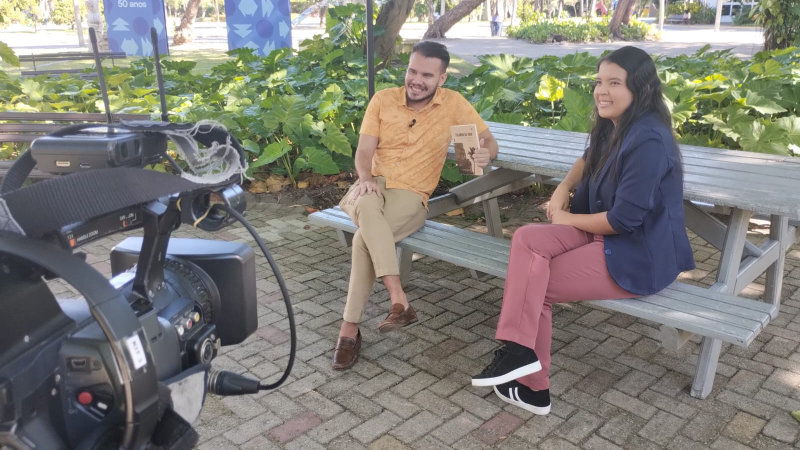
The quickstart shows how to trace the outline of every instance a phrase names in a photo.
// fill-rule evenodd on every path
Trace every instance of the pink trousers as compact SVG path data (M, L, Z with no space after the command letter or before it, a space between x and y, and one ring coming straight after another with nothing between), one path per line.
M588 300L631 298L637 296L624 290L613 280L607 269L602 236L590 234L567 225L537 224L521 227L513 235L502 307L495 339L503 341L512 341L534 350L542 365L543 370L516 380L534 390L549 389L549 375L552 328L552 307L554 303Z

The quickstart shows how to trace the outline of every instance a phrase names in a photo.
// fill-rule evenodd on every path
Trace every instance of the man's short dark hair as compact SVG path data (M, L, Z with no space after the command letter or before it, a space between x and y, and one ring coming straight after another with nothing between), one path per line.
M413 46L411 54L418 53L427 58L438 58L442 63L442 72L445 72L450 63L450 56L446 46L440 43L432 41L421 41Z

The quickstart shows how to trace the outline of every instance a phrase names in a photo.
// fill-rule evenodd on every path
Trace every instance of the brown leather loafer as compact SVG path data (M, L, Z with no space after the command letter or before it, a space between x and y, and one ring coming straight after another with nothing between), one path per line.
M390 312L386 319L379 324L378 329L380 333L387 333L403 327L418 321L416 313L410 305L404 310L402 304L393 304L390 310Z
M345 370L354 366L358 362L362 339L359 329L356 339L345 337L339 337L336 346L334 350L332 366L333 370Z

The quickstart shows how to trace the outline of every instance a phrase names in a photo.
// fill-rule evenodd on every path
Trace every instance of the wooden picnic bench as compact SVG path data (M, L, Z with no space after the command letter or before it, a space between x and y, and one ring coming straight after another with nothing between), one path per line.
M89 73L85 73L85 69L47 69L47 65L41 63L56 63L91 60L95 61L95 55L90 52L64 52L62 53L54 53L23 55L19 56L20 63L28 63L32 64L32 70L22 70L20 74L24 77L29 77L43 75L57 76L63 74L76 74L84 78L92 78L96 76L94 72ZM113 66L116 59L124 59L128 56L123 52L102 52L99 54L101 59L111 59Z
M658 294L634 299L591 301L587 303L662 324L661 341L666 348L676 350L695 334L703 337L691 394L704 399L712 389L722 341L746 347L779 312L785 253L795 240L798 228L788 218L800 218L800 159L682 145L685 170L685 202L687 227L721 251L717 280L710 290L677 282ZM539 182L546 182L565 176L576 159L584 153L586 134L494 123L489 126L500 144L500 153L493 163L497 169L452 189L449 193L430 200L428 219L469 204L483 203L489 235L446 226L429 220L423 228L397 244L402 280L407 281L413 252L433 257L482 273L505 277L510 243L503 238L496 196ZM309 215L311 223L334 227L344 244L348 245L356 227L337 207ZM747 226L751 217L759 212L771 222L769 238L759 246L747 241ZM766 271L766 287L763 302L737 297L740 291ZM711 205L717 208L725 208L729 215L729 223L725 224L709 213Z
M68 125L76 123L104 123L108 120L106 114L96 113L56 112L58 113L42 112L0 112L0 143L8 142L13 143L28 143L43 135L51 133ZM123 120L150 120L149 114L111 114L112 122L117 123ZM4 176L14 161L0 161L0 178ZM31 173L30 178L49 178L48 174L35 170Z

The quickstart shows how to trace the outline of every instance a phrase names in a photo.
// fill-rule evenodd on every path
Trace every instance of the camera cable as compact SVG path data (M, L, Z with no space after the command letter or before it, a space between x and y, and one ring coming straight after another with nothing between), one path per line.
M290 327L290 352L287 366L280 379L276 383L268 384L228 371L214 371L209 375L208 386L209 391L218 395L239 395L252 394L262 390L269 390L277 388L285 382L289 375L293 366L296 352L296 329L292 305L289 298L289 294L278 267L270 252L254 228L244 216L233 208L225 204L215 204L212 208L224 211L242 224L253 237L269 263L278 283L284 300Z

